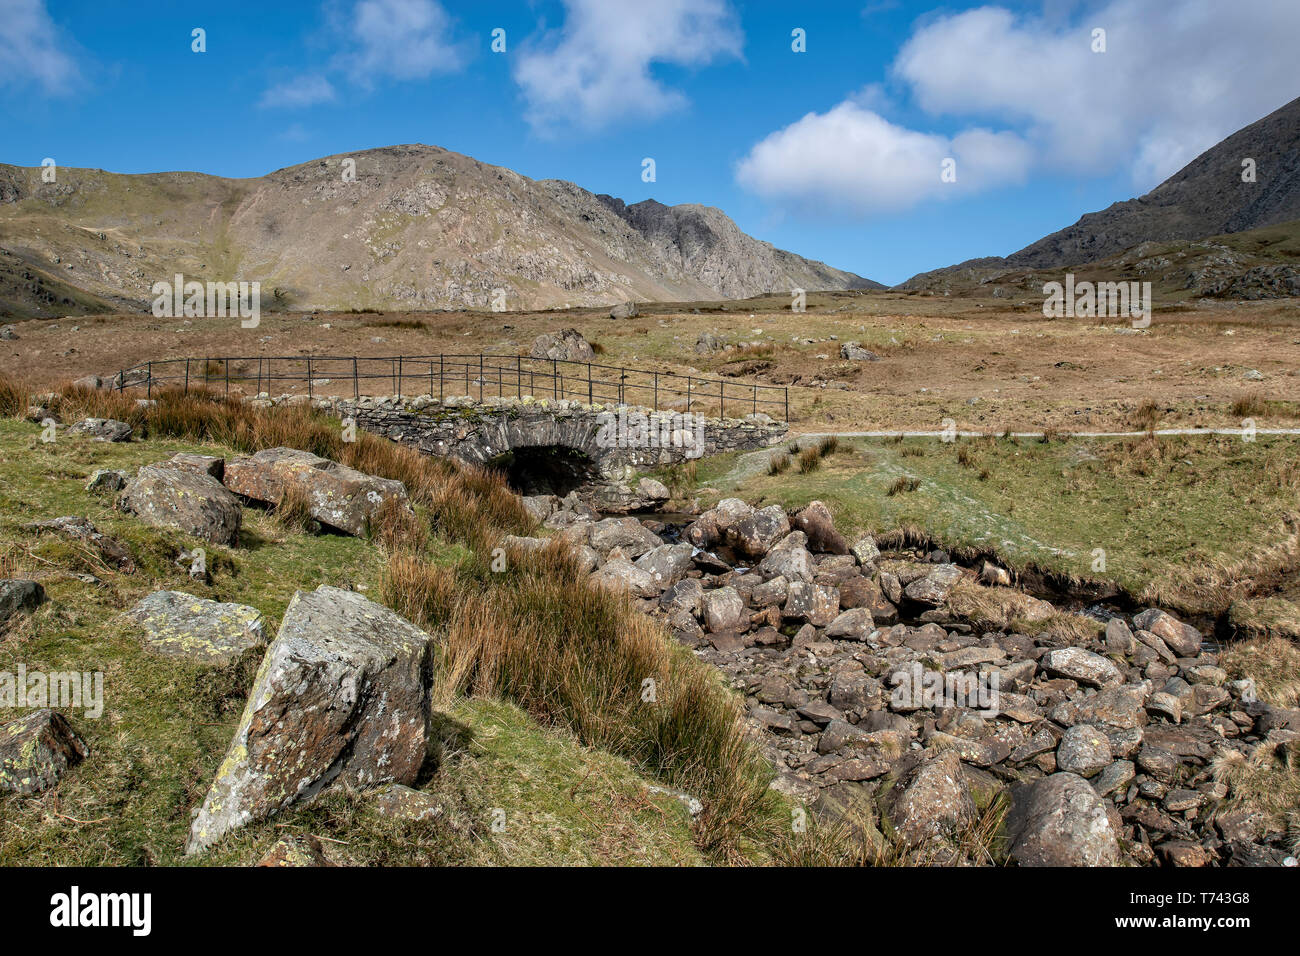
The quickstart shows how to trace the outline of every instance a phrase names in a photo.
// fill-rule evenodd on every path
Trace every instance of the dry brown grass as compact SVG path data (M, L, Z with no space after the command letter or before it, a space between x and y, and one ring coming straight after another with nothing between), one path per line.
M768 474L772 476L778 476L787 472L791 466L792 462L791 456L787 453L774 453L769 457Z
M1165 412L1154 399L1148 398L1141 402L1128 418L1128 422L1131 427L1153 432Z
M444 702L465 694L506 697L542 721L567 726L585 744L623 755L657 778L698 795L706 806L699 824L700 847L717 856L735 859L740 839L759 836L753 830L768 800L765 784L769 772L742 731L740 707L712 672L666 641L657 625L631 608L626 596L590 587L570 551L558 539L540 551L509 552L506 572L493 572L481 553L454 568L436 564L416 554L397 554L390 559L381 590L383 600L404 616L442 636L440 661L434 689L435 698Z
M1221 665L1233 679L1249 679L1253 681L1258 698L1273 706L1288 708L1300 707L1300 646L1282 637L1269 637L1229 643L1220 655Z

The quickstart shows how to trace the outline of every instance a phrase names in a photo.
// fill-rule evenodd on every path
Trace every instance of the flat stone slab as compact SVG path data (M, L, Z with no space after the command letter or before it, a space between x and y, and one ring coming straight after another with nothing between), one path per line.
M157 653L203 663L223 665L233 662L249 651L266 646L267 641L263 617L257 609L243 605L217 602L176 591L159 591L147 596L126 612L126 617L142 626L146 646Z
M391 499L409 508L408 491L400 481L376 477L305 451L281 447L230 460L225 466L224 482L227 489L247 498L275 505L293 488L300 489L306 499L311 517L322 524L354 536L368 536L375 514Z

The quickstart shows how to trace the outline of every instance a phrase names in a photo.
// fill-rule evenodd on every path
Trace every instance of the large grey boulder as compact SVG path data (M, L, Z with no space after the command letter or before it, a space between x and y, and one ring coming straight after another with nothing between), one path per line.
M214 479L208 476L159 465L141 467L137 476L128 483L118 500L118 507L123 511L134 514L146 523L156 527L173 528L216 544L232 546L237 545L242 519L242 506L239 499Z
M186 853L201 852L231 830L311 798L333 784L366 789L389 783L413 783L425 758L429 713L428 684L432 645L430 636L388 609L352 592L324 585L313 592L297 592L286 611L278 635L266 653L227 755L191 828Z
M588 361L594 357L594 349L576 329L569 328L556 333L544 333L536 338L530 350L530 356L536 359L570 361Z
M799 531L792 531L778 542L767 554L756 568L765 578L784 577L792 584L797 581L811 582L815 573L815 564L811 554L806 546L807 539L804 533Z
M121 442L130 441L133 431L129 424L116 420L110 419L88 418L77 422L68 428L67 434L71 435L82 434L88 435L97 441L110 442Z
M975 807L958 754L953 751L945 751L921 763L900 782L891 812L891 821L900 839L907 845L915 847L951 836L974 819Z
M0 629L4 628L17 614L33 610L46 600L44 588L36 581L25 579L0 579Z
M649 598L658 596L664 589L662 584L657 583L651 573L624 558L614 558L607 561L596 571L591 574L590 580L598 586L614 591L626 591L634 597Z
M1135 628L1153 633L1178 655L1184 657L1194 657L1200 653L1202 644L1202 635L1198 629L1178 620L1166 612L1155 608L1148 608L1133 618Z
M1118 685L1123 682L1123 676L1114 663L1098 654L1079 647L1070 647L1050 650L1040 658L1040 665L1051 674L1072 679L1080 683L1097 687L1106 687Z
M243 605L217 602L176 591L164 590L148 595L126 612L125 616L142 627L146 646L157 653L203 663L222 665L236 661L246 653L265 646L267 642L263 617L257 609Z
M0 724L0 792L15 792L21 795L31 795L52 787L67 769L82 760L88 753L87 747L61 714L49 709L40 709Z
M1012 858L1023 866L1115 866L1119 859L1118 841L1102 800L1095 790L1083 777L1067 772L1059 772L1012 790L1012 805L1006 821L1006 834Z
M952 564L942 564L922 577L908 584L904 591L905 596L913 601L933 606L942 605L948 598L954 587L961 577L961 568Z
M636 566L649 573L657 586L664 590L684 577L692 567L693 547L686 543L662 545L647 552L635 561Z
M600 554L605 555L616 548L620 549L630 558L634 559L665 543L656 535L647 529L635 518L609 518L593 523L589 531L588 544Z
M747 623L745 605L735 588L728 586L704 592L701 607L701 615L707 631L711 633L724 633L741 628L742 624Z
M354 536L369 535L375 515L392 501L400 508L410 508L407 491L402 482L373 476L325 458L301 450L279 447L261 451L251 456L236 458L226 463L223 481L228 489L247 498L276 505L288 494L301 494L305 500L311 517L322 524Z

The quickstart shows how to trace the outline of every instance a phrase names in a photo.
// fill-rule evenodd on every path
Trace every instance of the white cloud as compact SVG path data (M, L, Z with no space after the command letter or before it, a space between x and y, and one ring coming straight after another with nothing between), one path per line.
M364 85L380 78L403 80L422 79L437 73L454 72L463 66L467 56L465 46L452 39L451 19L442 5L434 0L358 0L348 18L347 28L354 46L339 59L339 64Z
M1149 189L1228 135L1300 94L1295 65L1295 39L1300 33L1300 4L1293 0L1236 0L1232 2L1145 0L1110 0L1064 19L1020 17L1001 7L984 7L939 19L920 28L902 48L892 68L895 76L909 85L921 107L932 114L991 116L1019 125L1051 165L1077 173L1102 174L1126 168L1138 189ZM1106 30L1107 52L1094 54L1091 48L1093 28Z
M50 17L43 0L0 0L0 86L23 86L35 84L48 94L63 94L71 91L80 79L80 72L62 36Z
M808 203L818 208L849 209L862 213L897 211L923 200L964 195L1023 179L1032 157L1025 143L1016 134L975 128L951 137L915 131L891 123L861 103L848 99L825 113L810 113L755 145L736 170L739 183L766 197ZM951 157L955 162L956 182L942 181L943 162Z
M735 15L726 0L564 0L567 14L563 29L520 51L513 74L527 103L529 120L536 128L570 124L593 129L615 120L653 118L684 105L685 97L653 76L653 64L699 67L721 57L740 57L744 41Z
M335 96L334 88L327 78L319 74L304 74L272 87L263 93L258 105L262 107L277 107L300 108L334 100Z

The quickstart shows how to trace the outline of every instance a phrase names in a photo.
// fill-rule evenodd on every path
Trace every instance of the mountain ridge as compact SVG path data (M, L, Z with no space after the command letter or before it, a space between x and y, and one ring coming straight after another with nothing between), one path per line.
M602 305L628 300L670 301L744 297L796 287L817 290L884 287L861 276L789 253L745 234L723 211L693 203L669 207L651 200L630 205L562 180L535 180L439 147L409 144L328 156L241 180L186 171L122 175L93 169L59 169L57 183L41 182L41 169L0 165L0 245L30 273L45 275L95 298L147 307L152 283L182 272L190 280L260 280L264 294L291 308L488 309L504 290L507 309ZM57 309L0 275L0 312L55 314ZM355 162L356 181L344 181L345 161ZM54 306L74 304L57 295Z

